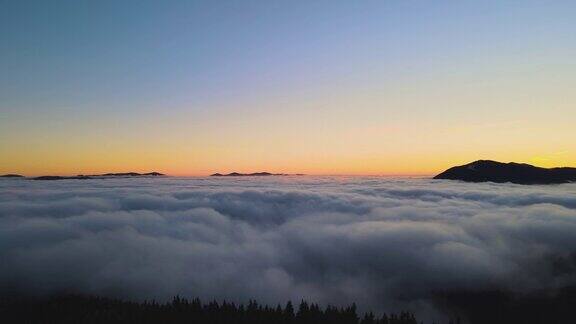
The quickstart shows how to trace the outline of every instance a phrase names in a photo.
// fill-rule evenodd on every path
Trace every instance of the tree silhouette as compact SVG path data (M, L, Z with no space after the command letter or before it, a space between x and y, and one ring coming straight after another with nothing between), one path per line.
M159 303L155 301L135 302L98 297L76 296L62 296L43 299L23 298L5 298L0 301L0 319L2 323L53 324L86 324L105 323L109 324L122 323L176 323L199 324L336 324L411 324L416 323L413 314L406 312L397 315L385 316L379 319L372 313L364 314L361 321L357 314L357 308L355 304L342 308L328 306L323 309L316 304L302 300L296 312L290 300L283 309L280 305L273 307L258 304L256 300L251 300L245 305L238 305L225 301L220 302L214 301L203 303L197 298L190 300L177 296L167 303Z

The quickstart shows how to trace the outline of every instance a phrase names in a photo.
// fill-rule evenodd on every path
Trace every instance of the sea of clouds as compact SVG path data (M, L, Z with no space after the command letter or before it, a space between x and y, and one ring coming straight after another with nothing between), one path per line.
M356 302L364 308L379 311L410 309L419 312L435 312L431 298L438 292L500 290L522 294L544 290L551 291L576 284L576 184L545 186L482 183L475 184L429 179L366 177L304 177L117 179L41 181L10 179L0 180L0 294L44 295L58 293L85 293L135 299L165 300L175 295L208 299L243 301L253 298L271 304L301 299L338 305Z

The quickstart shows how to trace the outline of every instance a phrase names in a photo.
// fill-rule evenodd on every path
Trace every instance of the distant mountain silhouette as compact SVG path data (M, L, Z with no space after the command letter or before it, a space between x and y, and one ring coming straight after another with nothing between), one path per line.
M63 180L78 179L82 180L91 179L98 179L116 177L150 177L165 176L164 174L156 172L143 173L129 172L127 173L109 173L97 175L88 175L66 176L40 176L31 179L34 180Z
M7 174L3 175L0 175L0 178L23 178L24 176L16 174Z
M275 176L286 175L284 174L275 174L267 172L246 173L244 173L232 172L232 173L225 174L217 173L211 175L211 176L220 177L233 176L231 177L246 176Z
M90 175L93 177L100 177L104 176L111 177L109 176L120 177L130 177L149 176L165 176L164 174L156 172L142 173L130 172L126 172L128 173L109 173L98 175Z
M92 179L92 177L81 175L77 176L41 176L33 178L31 179L34 180L61 180L78 179L83 180Z
M453 167L435 176L434 179L440 179L459 180L469 182L492 182L501 183L508 182L520 184L554 184L571 182L576 181L576 168L560 167L562 168L543 168L521 163L504 163L488 160L479 160L465 165Z
M289 175L298 176L302 176L305 174L294 174L274 173L265 172L247 173L243 173L234 172L230 173L227 174L215 173L210 176L217 177L232 177L253 176L291 176Z
M148 172L150 173L145 173L142 175L147 176L164 176L166 175L158 172Z

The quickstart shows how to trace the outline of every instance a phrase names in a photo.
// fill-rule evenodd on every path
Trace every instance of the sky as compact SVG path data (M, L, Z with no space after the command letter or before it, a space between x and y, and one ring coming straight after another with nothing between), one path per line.
M129 1L2 1L0 8L0 172L30 175L139 171L158 171L174 175L204 175L216 172L249 172L260 171L317 174L427 175L479 159L525 162L541 166L576 166L576 62L576 1Z

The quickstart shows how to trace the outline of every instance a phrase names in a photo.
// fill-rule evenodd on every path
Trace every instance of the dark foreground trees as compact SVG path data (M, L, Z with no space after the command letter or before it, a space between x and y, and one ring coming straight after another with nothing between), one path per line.
M259 304L255 301L240 305L228 302L213 302L204 303L197 299L189 300L177 297L168 303L148 302L134 302L108 298L72 295L47 298L0 298L0 323L54 324L137 323L157 323L222 324L425 324L436 324L428 320L417 320L411 312L402 312L398 314L359 314L355 305L340 308L331 306L323 307L303 301L295 306L291 303L272 306ZM544 293L521 296L517 294L501 292L452 292L437 296L435 307L447 316L453 318L437 324L576 324L576 288L559 291L554 294Z
M245 305L241 305L225 302L216 302L202 303L199 299L189 300L177 297L170 303L144 302L140 303L97 297L71 296L65 296L46 299L3 299L0 303L0 323L41 323L45 324L56 323L60 324L69 323L169 323L212 324L362 324L418 324L413 314L406 312L395 314L376 316L370 313L359 316L355 305L342 308L338 308L330 306L323 308L303 301L296 307L289 302L284 306L278 305L274 307L259 304L254 300Z

